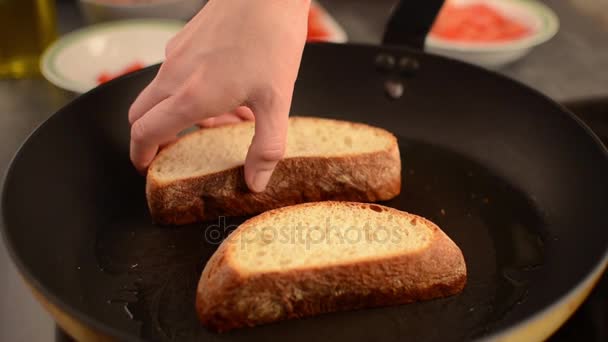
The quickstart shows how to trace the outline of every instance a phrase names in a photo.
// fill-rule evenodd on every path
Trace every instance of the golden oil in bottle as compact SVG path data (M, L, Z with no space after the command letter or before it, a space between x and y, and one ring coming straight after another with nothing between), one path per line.
M56 13L54 0L0 0L0 78L21 78L33 76L39 74L39 59L44 50L56 37Z

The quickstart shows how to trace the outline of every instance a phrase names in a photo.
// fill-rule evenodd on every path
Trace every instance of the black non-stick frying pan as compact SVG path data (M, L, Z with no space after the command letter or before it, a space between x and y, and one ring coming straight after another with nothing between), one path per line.
M460 246L467 261L469 276L464 293L452 297L409 305L329 314L219 334L210 332L198 323L194 309L195 289L202 267L218 245L209 232L220 224L236 224L244 218L173 228L152 225L145 203L144 180L133 168L128 157L129 129L126 112L133 99L156 73L157 66L123 78L83 95L51 117L29 137L15 157L5 177L2 198L3 231L8 248L27 282L64 329L78 338L110 337L123 340L286 340L295 341L388 340L441 341L478 338L544 339L576 309L607 264L608 238L605 215L608 211L608 156L606 150L586 126L552 100L516 82L472 66L406 48L321 44L306 47L294 97L292 113L360 121L385 128L397 134L403 159L404 186L401 196L384 204L425 216L436 222ZM401 40L420 45L421 40L410 35ZM392 28L403 25L393 19ZM398 33L388 40L399 41Z

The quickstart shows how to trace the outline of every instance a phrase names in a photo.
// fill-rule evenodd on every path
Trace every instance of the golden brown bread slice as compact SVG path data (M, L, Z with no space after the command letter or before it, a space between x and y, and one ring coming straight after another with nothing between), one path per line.
M253 122L248 122L197 131L186 136L161 151L148 169L146 192L150 211L154 220L162 224L182 224L213 219L220 215L235 216L255 214L275 208L305 202L328 200L346 200L367 202L390 199L399 194L401 185L401 162L396 138L385 130L362 124L310 117L291 117L289 123L287 147L285 157L277 166L266 190L260 193L253 193L248 190L243 177L243 164L254 130Z
M295 205L266 212L243 223L221 244L204 268L197 290L196 307L201 322L211 329L220 331L336 311L400 304L452 295L462 291L466 282L466 267L463 255L454 242L433 223L421 217L394 209L374 204L329 201Z

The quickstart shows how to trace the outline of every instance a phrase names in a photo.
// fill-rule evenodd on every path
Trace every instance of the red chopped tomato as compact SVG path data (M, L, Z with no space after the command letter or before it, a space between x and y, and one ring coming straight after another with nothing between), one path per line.
M106 72L101 72L97 78L98 85L99 84L105 83L109 81L113 78L113 77L114 76Z
M97 79L98 84L102 84L107 82L113 79L126 74L139 70L145 67L144 63L143 63L139 61L136 61L128 65L122 70L114 74L110 73L106 71L101 72L98 76Z
M434 24L431 30L431 34L447 40L474 41L484 42L513 40L521 38L529 34L531 30L523 24L504 15L490 6L483 4L457 5L448 3L443 7Z
M312 4L310 8L308 19L308 26L307 41L323 41L327 40L330 36L329 30L325 27L322 16L323 14L320 10L316 5Z

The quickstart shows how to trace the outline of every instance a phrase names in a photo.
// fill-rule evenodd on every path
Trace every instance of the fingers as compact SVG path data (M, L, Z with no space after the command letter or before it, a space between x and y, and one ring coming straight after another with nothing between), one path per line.
M132 124L155 106L162 101L175 94L174 90L180 89L179 85L185 83L192 76L191 72L181 70L175 67L181 62L174 59L167 59L162 64L156 76L151 82L138 96L130 108L129 113L129 122ZM203 74L199 70L193 74L195 75Z
M254 116L251 110L248 107L242 106L237 108L232 112L209 118L199 122L199 126L206 128L236 123L244 121L254 121Z
M132 163L141 173L145 171L157 153L160 146L173 141L178 133L200 121L218 114L228 112L236 107L235 102L237 98L226 95L234 93L224 91L225 87L216 83L210 86L202 73L196 73L178 93L163 100L132 123L131 130L131 141L130 154Z
M158 77L156 77L138 96L131 106L128 115L129 121L131 125L136 121L152 108L165 99L171 95L166 92L161 90L161 87L158 86Z
M230 124L232 124L244 121L239 117L232 113L226 113L218 116L212 117L201 121L198 125L202 128L208 128L220 126Z
M255 120L255 117L252 111L249 107L245 106L240 106L235 109L233 113L243 120L244 121L251 121Z
M167 144L174 140L178 132L187 127L186 120L166 120L169 118L175 118L179 115L170 114L173 106L174 98L169 98L162 101L143 116L135 121L131 127L131 134L130 155L132 163L143 174L159 150L159 146Z
M254 107L254 113L256 117L255 134L247 155L245 163L245 179L248 186L253 192L262 192L266 187L277 163L283 156L285 151L288 125L288 115L290 99L286 101L279 97L273 95L273 98L268 101L263 101L258 105Z

